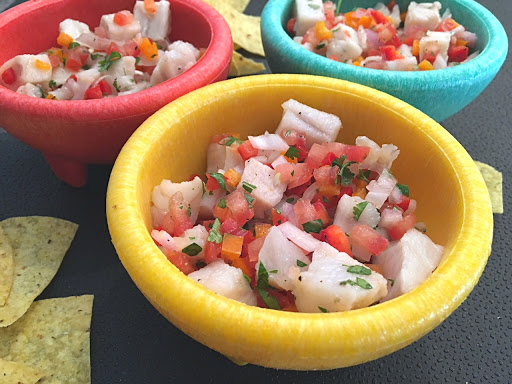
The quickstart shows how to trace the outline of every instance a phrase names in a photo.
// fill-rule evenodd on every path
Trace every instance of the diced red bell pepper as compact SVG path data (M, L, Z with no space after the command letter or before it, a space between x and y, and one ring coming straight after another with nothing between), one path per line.
M345 233L341 228L336 225L329 225L324 231L326 242L338 250L338 251L347 253L350 256L352 256L352 253L349 240Z
M8 85L9 85L13 84L16 80L17 77L16 76L15 72L12 67L7 69L2 73L2 80Z
M378 255L389 246L389 241L372 228L366 225L357 225L351 230L349 240L353 246L359 246L366 250L369 253L373 255Z
M402 195L401 201L396 205L399 207L405 212L408 208L410 203L410 198L406 196Z
M379 49L381 53L383 59L389 61L396 60L397 58L395 45L384 45L384 46L380 46Z
M112 90L109 84L105 80L101 80L98 84L102 93L103 96L111 95L112 94Z
M206 263L210 263L220 258L221 253L222 243L218 243L207 241L205 247L205 261Z
M167 251L166 254L167 259L174 265L182 272L187 275L195 271L196 269L192 260L189 256L182 252L176 251Z
M288 221L288 220L285 216L280 213L278 213L276 209L272 208L272 224L275 226L277 226L284 223Z
M371 12L371 16L373 17L377 24L385 24L389 23L389 21L387 17L385 15L378 11L372 9Z
M218 182L215 178L208 174L206 174L207 180L206 185L205 183L205 188L210 191L214 191L220 189L220 186Z
M258 149L254 148L250 142L249 140L246 140L237 148L239 153L244 161L245 161L252 157L257 156L258 152Z
M291 34L295 33L294 32L294 28L296 23L296 18L292 18L288 20L286 30Z
M66 61L65 68L71 71L78 72L81 68L82 64L81 61L78 60L73 58L68 58Z
M455 62L462 62L468 58L468 47L466 46L450 46L448 50L448 56L450 61Z
M401 239L404 234L415 225L417 220L415 215L414 214L410 214L405 216L404 217L404 218L388 230L388 233L392 240L397 240Z

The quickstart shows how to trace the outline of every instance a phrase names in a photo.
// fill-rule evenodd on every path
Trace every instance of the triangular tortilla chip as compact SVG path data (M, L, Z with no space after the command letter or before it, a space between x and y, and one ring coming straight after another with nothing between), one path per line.
M8 239L4 232L0 226L0 307L5 305L6 302L12 287L14 276L14 260L13 251Z
M0 308L0 328L10 325L24 314L34 300L50 282L55 275L74 237L78 226L72 222L54 218L33 216L35 217L15 217L0 222L0 226L8 238L14 252L14 279L10 293L4 306Z
M503 202L502 183L503 179L502 177L502 173L495 169L489 165L478 161L474 161L482 175L488 189L492 205L493 213L503 214Z
M229 76L232 77L257 74L265 70L265 67L263 63L260 63L253 60L244 56L234 50L233 54L229 72Z
M26 365L22 363L0 359L0 384L33 384L37 383L42 376L41 372Z
M42 384L61 384L65 383L86 384L91 383L90 368L90 329L93 299L92 294L83 296L41 300L34 302L24 316L9 327L0 328L0 358L11 361L21 362L43 372Z

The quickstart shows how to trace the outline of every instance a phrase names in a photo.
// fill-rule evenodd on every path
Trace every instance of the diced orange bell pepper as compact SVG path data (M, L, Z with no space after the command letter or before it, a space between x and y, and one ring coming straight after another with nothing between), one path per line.
M249 266L245 259L246 258L240 258L240 257L231 261L231 266L241 269L244 274L248 276L251 276L251 271Z
M235 169L231 168L224 173L224 177L226 180L226 184L234 188L239 184L241 180L241 176Z
M266 235L272 226L270 224L262 223L260 224L256 224L254 227L255 234L255 238L259 238Z
M328 29L323 21L322 21L315 23L315 33L316 37L320 40L326 40L331 39L333 35L332 31Z
M158 56L158 48L156 44L157 43L152 42L147 38L146 37L141 40L139 47L144 56L148 59L157 58Z
M41 70L46 70L46 71L51 69L51 65L50 64L43 61L37 59L35 63L35 67Z
M469 42L465 40L458 38L457 39L455 45L458 46L466 46Z
M58 37L57 39L57 43L61 46L66 48L73 42L73 38L65 33L63 32L61 32Z
M382 275L383 275L383 269L382 265L378 264L366 264L365 266L372 270L374 272L376 272Z
M227 233L223 235L223 238L221 252L221 256L227 261L232 261L240 257L242 250L243 242L244 238L241 236L237 236Z
M415 40L413 41L412 50L412 54L417 57L419 56L419 50L420 52L419 44L419 40Z
M420 69L421 70L433 70L434 68L432 64L427 60L423 60L422 62L418 64L418 66Z
M325 184L318 187L318 193L324 196L337 196L340 192L340 190L341 186L339 185Z
M144 7L146 12L150 14L153 14L157 12L155 2L154 0L144 0Z

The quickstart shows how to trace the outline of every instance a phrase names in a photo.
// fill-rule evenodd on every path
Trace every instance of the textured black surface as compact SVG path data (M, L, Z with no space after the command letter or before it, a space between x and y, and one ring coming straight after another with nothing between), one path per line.
M80 225L77 235L55 278L40 298L47 298L83 294L95 294L91 335L91 358L93 383L262 383L512 383L512 252L511 241L512 215L512 189L504 188L505 214L495 216L495 228L492 254L479 282L466 301L442 324L422 339L391 355L360 366L323 372L299 372L268 369L250 365L241 367L235 365L221 355L196 342L174 327L154 309L133 284L118 259L110 240L105 217L105 193L111 166L90 166L89 183L84 189L74 189L61 183L54 176L40 153L19 142L0 129L0 219L26 215L48 215L72 220ZM473 158L490 164L503 172L504 183L509 183L512 178L512 122L511 115L512 64L509 50L507 60L494 81L470 106L442 123L463 145ZM506 28L509 37L512 33L512 1L481 0L482 4L493 12ZM255 14L260 13L263 2L253 0L249 12Z

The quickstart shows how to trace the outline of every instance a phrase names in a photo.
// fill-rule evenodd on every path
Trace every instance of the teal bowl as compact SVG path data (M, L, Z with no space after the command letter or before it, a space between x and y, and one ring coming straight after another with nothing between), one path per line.
M461 65L440 70L410 72L388 71L357 67L333 61L307 50L295 43L285 30L286 24L292 13L293 0L269 0L261 15L261 29L263 44L269 67L273 73L294 73L318 75L342 79L368 86L385 92L401 99L419 109L437 121L441 121L458 112L476 98L494 78L504 62L508 48L507 36L502 25L493 14L474 0L439 0L443 7L441 13L447 8L452 12L453 18L478 36L477 49L481 53L474 59ZM366 8L374 6L379 0L342 0L341 12L345 13L356 7ZM411 1L406 0L396 0L401 11L405 9Z

